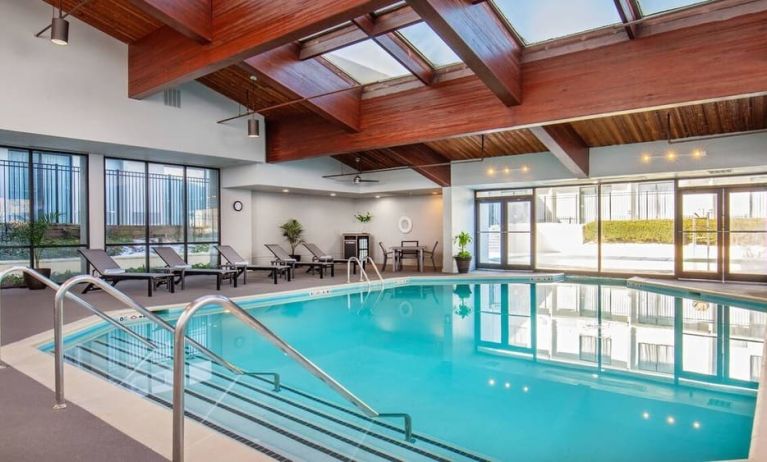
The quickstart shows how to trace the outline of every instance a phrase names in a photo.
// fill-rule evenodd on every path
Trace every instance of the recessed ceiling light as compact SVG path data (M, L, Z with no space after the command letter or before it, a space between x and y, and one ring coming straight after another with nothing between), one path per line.
M249 79L253 81L257 81L258 79L256 75L250 75Z
M288 193L291 191L288 189L283 189L282 192L284 193Z
M375 198L378 199L382 197L380 195L376 195Z
M332 197L336 197L336 193L330 193L331 198Z

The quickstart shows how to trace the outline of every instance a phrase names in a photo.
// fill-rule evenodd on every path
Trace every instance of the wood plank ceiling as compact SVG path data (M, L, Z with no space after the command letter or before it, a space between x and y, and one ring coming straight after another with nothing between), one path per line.
M753 97L620 115L569 123L573 131L590 147L636 143L755 130L767 129L767 96ZM544 152L548 149L530 130L522 129L489 133L484 138L484 152L481 147L482 137L478 135L454 137L415 145L409 145L410 149L389 148L342 154L333 157L350 166L370 170L404 166L403 153L420 153L431 159L444 159L445 162L517 154ZM74 16L120 41L131 44L157 31L165 25L124 0L93 0L77 10ZM261 80L251 80L251 72L239 65L232 65L197 79L204 85L241 104L258 109L292 101L296 98L284 90ZM268 120L279 121L298 116L316 118L308 103L296 103L263 113ZM63 10L68 11L80 4L82 0L63 0ZM435 0L417 2L417 4L440 4ZM49 4L58 6L58 0L43 0ZM411 24L414 18L409 18L406 22ZM409 15L416 14L408 10Z

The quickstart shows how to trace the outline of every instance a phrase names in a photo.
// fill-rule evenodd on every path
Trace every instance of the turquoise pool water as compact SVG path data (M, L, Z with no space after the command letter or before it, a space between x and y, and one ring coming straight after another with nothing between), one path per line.
M252 314L373 407L382 412L406 412L413 416L416 443L403 443L396 419L376 423L347 410L352 408L320 382L225 312L204 311L190 324L190 336L244 369L279 373L287 389L275 394L266 380L255 377L237 378L204 359L191 353L188 410L201 421L264 452L272 451L289 460L699 461L747 458L767 317L762 307L628 288L625 283L528 283L484 281L459 283L404 284L378 292L321 297L285 302L241 302ZM170 396L170 336L142 320L134 320L132 328L167 345L151 353L123 334L100 325L67 339L67 360L167 406Z

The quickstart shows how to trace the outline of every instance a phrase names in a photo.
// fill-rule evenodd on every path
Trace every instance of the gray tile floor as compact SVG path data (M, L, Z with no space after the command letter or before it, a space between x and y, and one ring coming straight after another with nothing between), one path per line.
M0 369L0 461L161 461L163 457L80 408L71 404L65 410L53 412L53 392L12 368ZM53 293L49 290L31 291L24 289L3 289L2 294L2 317L0 325L2 344L11 343L52 328ZM220 293L231 297L346 283L345 268L339 267L335 277L322 279L300 271L290 283L281 280L276 286L263 272L250 273L247 284L234 288L225 283ZM215 293L215 279L199 276L187 279L186 290L171 294L160 288L151 299L147 297L145 283L129 281L120 283L117 287L147 306L185 303L203 295ZM102 292L92 292L82 296L94 305L108 309L122 309L121 305ZM65 307L65 324L89 316L89 312L69 302ZM403 276L422 273L384 273L385 277Z

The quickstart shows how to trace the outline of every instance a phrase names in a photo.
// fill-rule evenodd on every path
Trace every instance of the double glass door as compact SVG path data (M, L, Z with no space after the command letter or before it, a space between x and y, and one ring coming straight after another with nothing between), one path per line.
M697 188L679 191L676 226L677 276L682 277L729 280L767 281L767 187L722 187L718 188Z
M533 206L532 195L497 198L483 200L478 203L478 237L476 245L479 266L485 268L512 269L532 269L534 264L533 259Z

